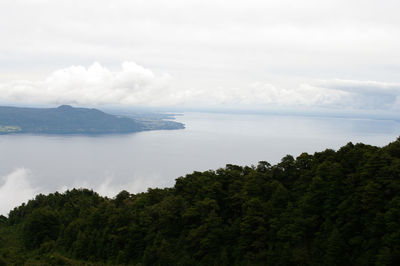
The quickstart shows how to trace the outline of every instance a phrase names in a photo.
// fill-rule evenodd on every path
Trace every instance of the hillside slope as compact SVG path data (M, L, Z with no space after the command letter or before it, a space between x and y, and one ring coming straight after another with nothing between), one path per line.
M244 166L229 165L215 171L197 172L177 178L174 188L150 189L146 192L134 195L122 190L114 199L102 197L92 191L81 189L39 196L10 212L9 217L0 219L0 258L5 263L27 263L82 264L84 260L92 264L169 265L400 265L400 139L382 148L361 144L350 143L336 151L329 149L312 155L304 153L296 158L287 155L276 165L272 166L266 162L261 162L256 166Z

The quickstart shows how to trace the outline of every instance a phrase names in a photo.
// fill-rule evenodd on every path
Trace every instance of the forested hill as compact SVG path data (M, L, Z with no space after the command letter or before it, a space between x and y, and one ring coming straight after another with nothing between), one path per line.
M10 107L0 106L0 134L19 133L52 134L98 134L121 133L129 133L147 130L170 129L178 129L185 128L183 124L177 122L158 119L147 120L141 119L134 119L127 117L108 114L96 109L82 108L77 108L67 105L63 105L56 108L32 108Z
M304 153L295 159L289 155L273 166L264 161L255 166L244 166L229 165L216 171L196 172L177 179L174 187L163 189L150 189L146 192L133 195L123 190L113 199L102 197L92 191L81 189L39 196L10 212L8 218L2 217L0 224L0 264L41 264L70 265L88 262L92 264L169 265L400 265L400 139L394 142L381 148L363 144L348 144L337 151L327 150L312 155Z

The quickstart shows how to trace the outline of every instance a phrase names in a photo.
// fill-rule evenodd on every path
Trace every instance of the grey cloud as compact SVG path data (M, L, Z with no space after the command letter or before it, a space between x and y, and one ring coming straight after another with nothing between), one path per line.
M400 84L383 82L371 81L346 80L339 79L332 80L323 80L316 83L317 85L333 89L345 91L362 94L365 93L377 93L377 92L381 93L396 94L400 93Z
M142 64L151 65L153 69L165 71L177 77L188 72L190 76L188 83L208 82L209 86L228 86L242 79L249 83L253 80L268 80L272 76L284 79L292 79L295 75L304 74L308 78L324 78L327 71L337 73L356 73L354 79L361 79L362 74L377 80L386 80L389 74L385 71L359 70L360 66L381 67L385 65L398 66L400 38L400 19L397 11L400 7L398 1L363 1L362 9L357 1L332 0L326 1L242 1L183 1L179 0L163 1L131 1L117 0L112 2L103 0L71 1L17 1L5 0L0 2L0 31L2 38L0 48L1 70L20 72L41 68L45 71L73 64L85 65L94 61L101 61L108 66L124 61L134 60ZM176 85L181 86L180 77Z
M316 86L317 86L343 92L348 93L348 97L342 100L344 103L356 109L370 109L393 110L399 109L400 97L400 84L396 83L392 83L372 81L344 80L337 79L333 80L326 80L315 82Z

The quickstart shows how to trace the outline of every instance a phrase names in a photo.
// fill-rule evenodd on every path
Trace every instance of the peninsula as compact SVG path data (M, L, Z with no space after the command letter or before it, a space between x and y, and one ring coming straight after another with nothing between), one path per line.
M185 124L177 122L163 119L163 116L149 116L141 117L136 116L132 117L108 114L97 109L83 108L78 108L67 105L62 105L56 108L33 108L0 106L0 134L18 134L22 133L41 134L110 134L129 133L152 130L160 130L183 129Z

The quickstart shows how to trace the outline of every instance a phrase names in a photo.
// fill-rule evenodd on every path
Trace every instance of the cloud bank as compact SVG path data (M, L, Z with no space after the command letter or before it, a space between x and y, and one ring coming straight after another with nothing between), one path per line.
M153 72L132 62L124 62L120 71L113 72L97 63L93 64L87 68L80 66L74 66L58 70L54 72L43 81L16 80L0 85L1 99L8 102L45 103L61 104L66 103L85 105L102 104L118 104L133 105L147 103L153 105L158 103L157 98L153 95L159 95L160 100L167 95L169 80L172 78L168 75L156 76Z
M12 209L19 206L23 203L26 203L40 193L49 194L49 187L35 187L29 180L35 180L35 176L33 175L30 169L24 168L19 168L14 170L10 173L0 178L0 215L3 215L7 216ZM102 179L101 182L95 182L87 180L81 180L66 184L59 188L50 188L51 194L55 191L63 192L75 188L85 188L92 189L101 195L113 198L122 190L126 190L132 193L137 193L145 191L151 187L158 187L167 185L161 176L157 176L135 177L131 182L125 183L118 182L118 180L111 176L107 176Z
M9 211L13 208L18 206L27 201L34 198L38 191L37 189L32 187L29 182L30 173L28 169L23 168L19 168L7 175L2 178L2 182L0 188L0 215L8 215Z
M74 66L58 70L54 72L42 81L16 80L0 84L0 101L11 103L73 104L82 106L89 105L159 106L230 107L250 108L299 107L312 107L336 109L365 110L397 110L400 105L400 84L371 81L343 80L339 79L327 80L311 80L302 83L292 88L281 88L265 82L259 82L240 87L213 87L181 88L174 86L174 78L168 74L157 75L151 70L132 62L124 62L119 70L112 71L96 62L87 68L83 66Z

